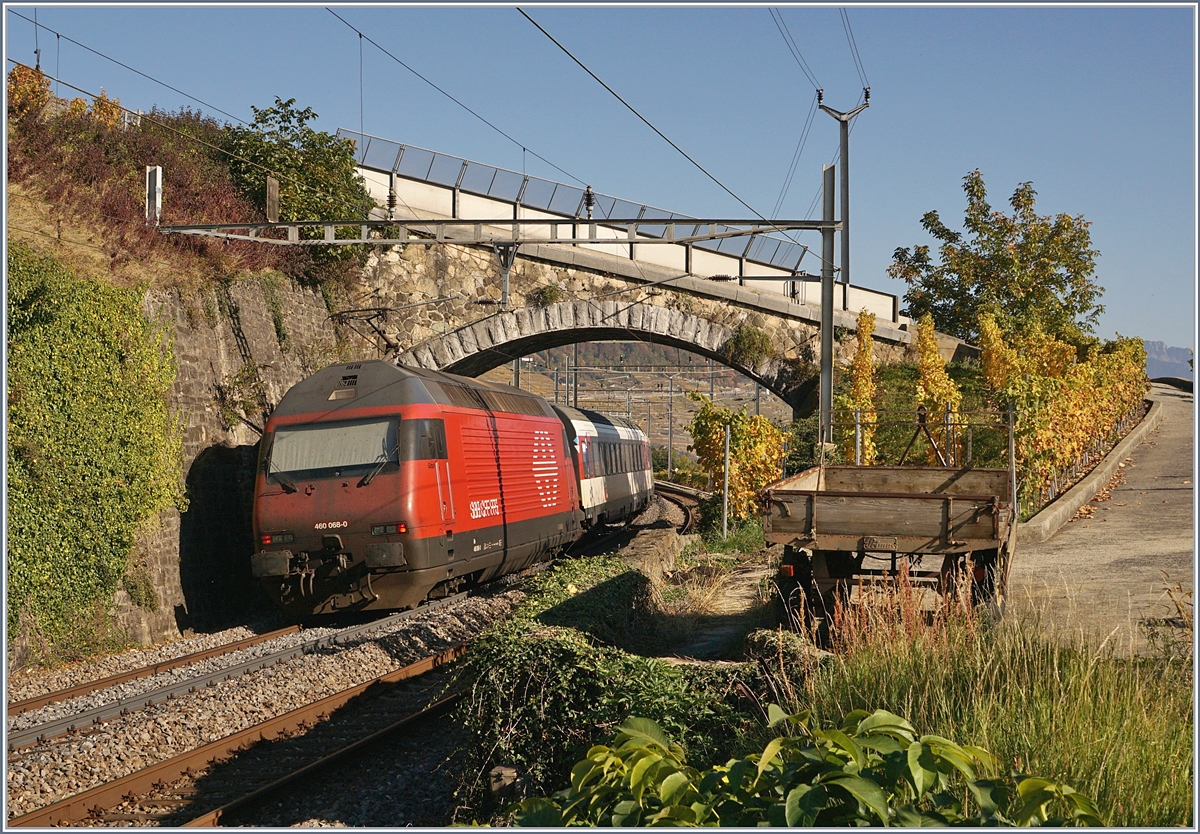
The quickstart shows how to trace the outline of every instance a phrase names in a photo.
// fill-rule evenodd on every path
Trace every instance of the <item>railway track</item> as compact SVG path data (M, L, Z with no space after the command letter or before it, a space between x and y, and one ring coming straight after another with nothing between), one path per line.
M688 534L694 529L698 504L702 498L707 497L708 493L703 492L668 482L655 480L655 487L656 494L679 507L684 515L684 522L679 529L680 534Z
M10 827L38 827L68 824L151 824L205 828L219 824L225 817L266 797L412 725L445 714L457 699L457 694L445 695L397 720L391 720L398 698L385 696L397 684L420 677L457 659L466 649L464 643L228 736L8 821ZM315 732L316 725L333 726L332 714L365 697L371 706L357 703L348 717L340 717L332 732ZM288 744L289 750L272 749L253 756L257 745ZM245 753L251 753L246 764L233 766Z
M467 594L459 594L443 600L366 623L337 631L217 669L179 678L128 696L115 698L93 707L23 727L9 728L8 749L13 751L75 732L84 731L111 719L248 673L258 671L294 658L353 640L375 631L385 629L401 621L445 607L461 600ZM185 656L170 661L14 704L10 708L10 715L31 712L34 706L17 711L17 707L34 702L43 706L93 694L135 679L145 678L247 649L300 631L298 626Z
M247 727L231 721L217 726L244 728L130 772L114 769L115 778L7 820L11 827L62 825L120 826L124 825L205 826L253 821L267 794L288 793L290 787L374 744L442 714L452 706L449 697L434 697L428 673L456 658L464 650L458 646ZM103 690L140 683L147 688L131 696L110 698L104 705L16 728L10 734L9 771L24 757L33 757L33 781L53 768L37 758L58 745L69 760L80 739L109 736L104 725L119 717L124 738L161 719L152 713L136 719L142 708L172 700L189 700L239 677L256 677L269 667L300 656L336 651L338 645L369 637L367 633L459 601L459 596L245 660L239 659L218 670L192 676L187 668L298 633L298 627L284 629L11 704L9 720L28 722L53 708L70 708L72 700L103 695ZM153 686L154 676L169 673L176 677L166 687ZM10 804L24 811L36 802L13 803L14 781L9 777ZM680 499L663 497L681 505L690 518L687 492ZM636 528L615 531L617 536L636 534ZM61 787L41 795L63 797ZM152 761L152 747L137 756ZM80 788L95 782L94 777L78 783ZM438 723L436 734L445 735Z
M287 627L167 660L56 691L10 703L7 708L7 715L11 717L36 710L53 703L57 703L83 696L130 681L148 677L234 652L250 648L301 631L301 626L293 625Z

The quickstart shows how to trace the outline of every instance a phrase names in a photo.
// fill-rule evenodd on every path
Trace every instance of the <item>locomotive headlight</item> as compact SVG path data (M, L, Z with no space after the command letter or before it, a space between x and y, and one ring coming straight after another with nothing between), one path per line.
M294 534L290 532L279 532L277 533L262 534L261 539L262 546L291 543L294 541Z
M371 528L371 535L376 536L388 535L407 532L407 525L403 522L374 525Z

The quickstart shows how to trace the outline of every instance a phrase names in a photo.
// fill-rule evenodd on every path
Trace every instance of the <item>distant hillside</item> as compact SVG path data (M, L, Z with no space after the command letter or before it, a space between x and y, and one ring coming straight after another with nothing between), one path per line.
M1160 341L1146 341L1145 346L1147 353L1147 374L1152 379L1162 377L1178 377L1186 379L1194 379L1193 370L1188 363L1192 356L1191 350L1187 348L1171 347Z

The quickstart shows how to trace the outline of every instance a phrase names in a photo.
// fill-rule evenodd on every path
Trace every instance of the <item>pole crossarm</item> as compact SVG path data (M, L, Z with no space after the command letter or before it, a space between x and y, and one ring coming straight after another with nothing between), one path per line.
M805 220L785 220L689 219L685 221L657 219L607 219L602 222L584 220L528 218L510 220L509 219L434 219L210 224L158 226L160 232L278 245L309 246L424 244L620 244L687 244L792 231L823 230L841 230L841 221ZM623 233L618 237L604 237L599 234L599 227ZM338 238L339 229L355 229L356 236ZM323 232L319 236L305 237L301 232L311 230Z

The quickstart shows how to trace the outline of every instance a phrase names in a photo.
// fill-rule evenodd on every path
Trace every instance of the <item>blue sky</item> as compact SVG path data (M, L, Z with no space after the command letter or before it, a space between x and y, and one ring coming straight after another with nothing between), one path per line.
M1105 306L1098 335L1135 335L1177 346L1194 345L1196 297L1195 7L895 7L846 6L873 98L851 133L852 281L863 286L903 293L884 273L896 247L930 242L918 222L930 208L958 228L965 205L961 177L979 167L994 207L1003 209L1019 181L1033 181L1041 214L1065 212L1091 220ZM360 38L323 7L37 6L38 22L242 119L281 96L317 110L321 130L363 127L369 133L554 179L568 179L521 149L521 144L602 192L696 216L745 217L750 213L642 124L511 7L333 6L334 10L398 57L515 138L519 146L500 135L364 41L360 113ZM778 198L815 93L764 7L529 7L528 12L631 104L758 212L770 214ZM857 103L862 86L836 7L782 6L781 15L831 107L847 111ZM103 89L131 108L198 106L193 102L42 30L42 68L88 91ZM837 123L819 112L778 217L805 218L837 144ZM32 63L35 44L32 6L10 5L5 16L6 57Z

